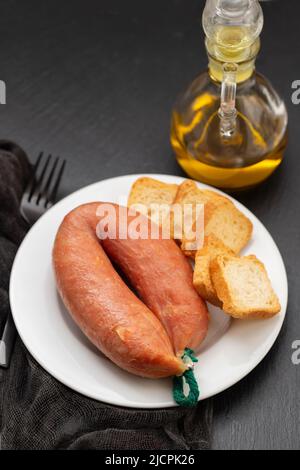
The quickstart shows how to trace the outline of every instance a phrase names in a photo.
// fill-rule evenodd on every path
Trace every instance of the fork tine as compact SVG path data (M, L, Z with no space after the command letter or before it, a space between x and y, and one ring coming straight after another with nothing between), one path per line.
M25 191L25 194L29 193L28 194L28 200L30 200L34 192L36 184L36 176L39 165L43 156L43 152L41 151L39 154L37 159L33 167L32 175L30 179L27 187Z
M58 173L57 178L55 182L52 190L46 202L45 208L46 207L48 207L50 205L54 204L55 202L56 197L58 188L63 174L66 162L66 160L63 160Z
M48 178L42 191L42 193L44 197L44 207L46 208L49 198L49 190L51 183L53 179L56 168L59 161L59 157L56 157L56 158L49 174Z
M37 180L33 193L31 195L28 200L29 200L29 203L33 197L34 198L36 199L36 204L39 201L41 193L40 191L42 186L43 180L45 176L49 163L51 159L51 154L49 154L43 167L40 175Z
M62 161L59 157L53 158L50 153L47 158L41 151L33 168L33 175L22 197L20 205L20 212L24 219L31 225L36 222L39 217L49 208L54 204L60 183L64 170L66 162L65 160Z

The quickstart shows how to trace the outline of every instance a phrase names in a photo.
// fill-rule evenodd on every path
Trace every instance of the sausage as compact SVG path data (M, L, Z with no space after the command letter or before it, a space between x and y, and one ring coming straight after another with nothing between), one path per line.
M112 361L120 367L136 375L152 378L158 378L181 374L186 370L183 362L174 355L172 344L163 326L152 312L136 297L119 276L102 248L96 235L96 226L97 222L96 211L99 203L80 206L68 214L64 219L57 233L53 250L53 263L57 286L59 292L64 303L74 320L90 341Z
M204 330L204 311L201 299L197 305L199 319L195 321L196 315L191 311L196 305L193 293L190 297L192 309L186 304L187 312L183 308L184 303L180 304L174 315L169 307L172 300L172 294L168 292L167 302L162 302L163 285L157 290L158 296L155 302L155 290L159 283L159 277L155 276L155 282L150 290L149 276L142 275L141 263L136 263L137 274L133 274L128 267L135 255L139 256L139 252L132 247L137 246L149 254L142 256L166 255L166 249L175 250L173 264L169 266L172 256L165 259L157 258L157 265L162 262L165 267L163 271L169 277L168 266L173 269L181 254L175 243L169 239L169 246L158 251L165 240L155 240L154 244L149 240L128 240L107 238L100 243L95 232L101 219L96 213L101 204L97 202L80 206L69 213L62 222L56 237L53 250L53 262L58 290L66 307L77 324L95 346L120 367L130 372L144 377L157 378L182 374L186 368L183 362L174 352L174 344L176 352L190 335L190 343L183 346L193 346L203 338ZM134 295L116 272L104 250L108 253L112 260L119 264L147 305ZM185 264L185 274L180 277L180 282L192 283ZM180 336L180 328L184 331L185 339L180 342L175 338ZM200 331L191 335L194 326L200 327ZM186 321L190 325L187 329L183 326ZM115 205L116 213L120 208ZM180 271L184 263L180 262ZM176 295L173 300L179 301ZM118 246L120 255L117 257ZM126 258L126 252L131 254ZM174 273L171 279L175 281ZM155 266L154 259L151 266ZM180 320L180 324L175 323Z
M140 239L132 240L129 235L125 240L106 238L101 244L111 260L120 267L131 284L143 301L158 318L165 327L175 351L181 357L186 347L196 350L207 334L208 324L208 313L206 305L194 288L192 279L193 273L191 265L178 246L172 239L163 239L161 232L158 239ZM135 216L128 217L129 222Z

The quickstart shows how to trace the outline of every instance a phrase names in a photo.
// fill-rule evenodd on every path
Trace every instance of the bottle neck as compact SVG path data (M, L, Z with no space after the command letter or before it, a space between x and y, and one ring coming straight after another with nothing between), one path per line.
M208 66L210 75L213 80L222 83L224 76L224 64L231 63L237 65L236 82L238 84L250 78L254 71L255 67L255 60L260 48L260 40L258 37L252 44L246 41L244 44L239 44L240 47L234 47L234 45L223 44L221 45L215 41L206 38L206 46L209 62Z

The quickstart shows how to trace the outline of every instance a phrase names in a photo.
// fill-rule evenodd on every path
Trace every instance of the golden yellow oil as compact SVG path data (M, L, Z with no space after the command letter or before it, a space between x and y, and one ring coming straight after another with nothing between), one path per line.
M253 74L254 62L260 48L260 38L253 40L252 29L245 26L234 26L228 27L220 26L216 26L214 30L214 35L209 39L207 38L205 43L209 59L209 67L211 76L216 80L221 82L223 78L223 63L234 63L238 65L238 70L236 76L236 82L239 83L245 81Z
M236 26L230 27L216 26L213 34L205 40L209 59L208 71L200 75L178 100L173 110L171 128L171 142L179 164L190 177L225 190L234 191L252 187L269 177L281 163L287 141L287 113L283 102L271 85L262 75L255 73L254 64L260 45L259 38L253 38L253 30L244 26ZM223 77L223 67L225 63L234 63L238 66L236 76L237 89L236 98L237 119L235 132L229 139L221 136L218 112L220 106L221 84Z
M178 148L177 156L177 160L179 164L183 169L191 178L227 191L235 191L248 189L264 181L275 171L282 161L283 157L283 153L286 146L286 138L284 138L279 146L263 159L257 163L245 167L231 168L224 168L207 164L200 161ZM172 137L174 149L178 142L173 133Z
M197 100L203 104L195 111L190 113L192 117L188 123L182 121L183 117L174 110L171 128L171 144L175 152L178 163L188 175L192 178L225 190L234 191L249 188L260 183L270 176L281 163L287 142L286 123L278 120L277 127L268 117L267 113L263 114L263 109L257 114L264 118L262 124L258 121L257 125L251 123L248 117L238 112L236 133L228 140L224 140L221 136L219 130L219 120L217 109L211 112L210 107L217 108L216 97L205 93L201 98L201 94ZM252 99L248 105L248 111L251 116L251 110L256 111L261 107L261 103L256 105L256 100ZM247 106L247 98L241 101L241 108Z

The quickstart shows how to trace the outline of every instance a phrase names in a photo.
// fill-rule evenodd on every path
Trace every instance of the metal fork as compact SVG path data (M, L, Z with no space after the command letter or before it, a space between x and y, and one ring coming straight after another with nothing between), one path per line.
M40 216L55 203L58 189L64 171L66 160L61 160L58 156L54 159L50 153L45 159L43 151L41 152L38 157L33 169L33 176L26 189L21 200L20 211L22 215L31 225L35 223Z
M58 189L62 178L66 162L58 157L54 158L50 155L44 158L44 153L41 151L33 168L32 177L27 186L23 195L20 206L20 211L25 220L32 226L41 215L42 215L55 203ZM0 342L0 366L5 368L9 367L11 357L16 337L16 330L11 313L9 313Z

